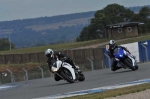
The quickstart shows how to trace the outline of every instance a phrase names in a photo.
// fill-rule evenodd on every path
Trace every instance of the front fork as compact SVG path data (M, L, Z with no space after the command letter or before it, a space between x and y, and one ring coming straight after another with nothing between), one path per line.
M124 69L126 69L126 66L121 62L119 62Z
M131 54L127 52L124 50L125 55L130 59L131 59L132 65L134 66L138 65L136 63L135 57Z

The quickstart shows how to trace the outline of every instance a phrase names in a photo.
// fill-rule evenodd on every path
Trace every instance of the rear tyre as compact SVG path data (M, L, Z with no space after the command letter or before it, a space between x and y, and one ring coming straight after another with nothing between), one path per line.
M125 58L127 59L124 59L124 64L128 66L128 67L134 71L137 69L133 66L132 67L132 63L130 59L129 58Z
M74 81L71 73L68 69L64 68L63 68L61 72L60 73L60 74L66 81L70 83L74 83Z
M135 68L137 71L139 67L138 66L137 64L135 67Z
M85 79L85 78L84 74L80 73L82 74L79 74L79 79L77 80L81 81L84 81Z

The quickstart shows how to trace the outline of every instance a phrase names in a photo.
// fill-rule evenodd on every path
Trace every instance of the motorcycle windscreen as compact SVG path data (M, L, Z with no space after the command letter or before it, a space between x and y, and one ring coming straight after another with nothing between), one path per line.
M113 53L116 59L117 58L123 58L124 54L123 49L121 48L115 48L114 53Z

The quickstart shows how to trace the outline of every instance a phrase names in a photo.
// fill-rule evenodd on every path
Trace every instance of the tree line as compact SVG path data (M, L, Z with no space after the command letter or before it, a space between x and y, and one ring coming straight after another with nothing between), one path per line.
M8 50L16 48L15 47L15 46L11 41L10 42L8 38L1 38L0 41L0 51Z
M150 7L146 6L144 6L140 9L139 13L135 13L128 8L125 8L124 6L117 4L111 4L109 5L108 5L104 8L100 10L99 10L94 14L94 18L92 18L89 25L83 28L81 32L80 31L80 35L76 38L76 41L84 41L88 40L97 39L99 38L99 32L96 32L99 30L104 31L107 25L108 25L124 22L143 22L144 24L144 25L140 30L141 33L145 33L150 32Z
M93 14L97 11L91 11L89 12L77 13L71 14L54 16L50 17L44 17L28 19L17 20L7 21L0 22L0 38L4 38L8 37L8 33L10 33L11 40L15 45L16 48L20 48L45 45L56 43L65 42L72 42L76 40L76 38L80 33L80 32L84 26L86 26L89 24L77 24L73 26L67 26L61 27L60 25L58 29L45 29L38 31L34 30L31 28L27 28L28 26L32 26L36 25L37 27L35 28L40 28L40 26L44 26L49 24L50 25L53 23L58 23L67 21L81 18L92 17L95 15Z

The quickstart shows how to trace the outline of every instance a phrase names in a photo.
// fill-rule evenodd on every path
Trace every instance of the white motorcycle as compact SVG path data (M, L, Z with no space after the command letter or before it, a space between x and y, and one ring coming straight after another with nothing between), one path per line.
M83 73L81 72L83 71L75 70L69 63L61 61L62 60L56 60L58 61L54 62L51 68L51 71L55 74L53 75L57 76L57 79L54 80L58 81L61 80L65 80L70 83L73 83L78 80L80 81L84 81L85 79L85 77Z

